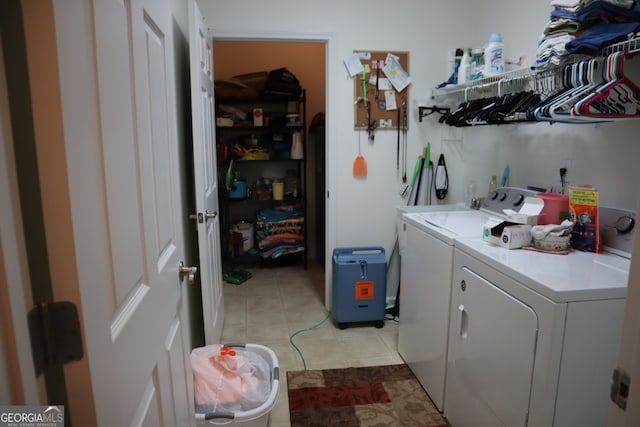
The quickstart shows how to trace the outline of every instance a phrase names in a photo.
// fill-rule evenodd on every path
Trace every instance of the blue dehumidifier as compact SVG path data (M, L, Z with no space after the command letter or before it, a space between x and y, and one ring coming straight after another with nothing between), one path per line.
M335 248L333 252L332 268L333 272L332 280L333 290L333 315L337 326L341 329L345 329L348 323L363 322L374 322L377 328L383 327L386 314L386 269L387 263L384 248L380 247L351 247L349 248Z

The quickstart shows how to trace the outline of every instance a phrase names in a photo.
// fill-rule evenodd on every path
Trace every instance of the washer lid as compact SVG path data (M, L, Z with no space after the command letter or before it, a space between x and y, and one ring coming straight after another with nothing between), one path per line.
M481 211L464 211L462 212L434 212L417 214L423 221L430 225L461 237L482 237L483 225L491 218L496 217Z
M626 297L630 260L607 252L599 254L578 251L574 250L566 255L541 253L527 250L510 250L490 244L479 238L460 238L455 243L456 247L528 287L538 293L556 302L581 301L620 298Z
M468 210L464 211L442 212L422 212L406 213L402 216L409 222L448 244L453 245L453 241L457 238L462 237L481 237L484 223L493 216L485 212L476 210Z

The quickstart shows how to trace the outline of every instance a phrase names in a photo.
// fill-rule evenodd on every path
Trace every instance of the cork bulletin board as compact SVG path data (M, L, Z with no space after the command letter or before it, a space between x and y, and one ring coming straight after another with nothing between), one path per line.
M395 129L402 128L409 129L409 115L407 111L409 107L409 89L410 85L409 66L409 52L379 51L369 51L360 50L354 51L362 65L363 71L353 76L354 84L354 130L368 130L372 125L376 130Z

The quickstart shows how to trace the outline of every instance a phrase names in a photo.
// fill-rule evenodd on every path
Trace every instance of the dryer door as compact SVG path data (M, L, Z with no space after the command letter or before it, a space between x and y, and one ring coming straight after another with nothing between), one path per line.
M457 427L525 426L528 412L537 334L537 315L532 309L466 268L454 272L453 292L445 405L445 414L451 424Z

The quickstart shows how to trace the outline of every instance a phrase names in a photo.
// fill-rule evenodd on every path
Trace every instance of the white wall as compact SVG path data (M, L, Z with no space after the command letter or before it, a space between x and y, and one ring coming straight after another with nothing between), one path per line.
M410 51L410 70L413 80L410 96L412 107L417 99L430 102L431 88L446 79L445 70L446 51L458 47L480 47L494 30L503 34L507 59L516 59L523 54L533 63L538 39L548 19L551 9L548 2L519 0L455 1L399 0L395 2L372 0L305 2L290 0L276 0L266 3L255 0L200 0L202 12L215 32L229 34L328 34L331 38L332 48L328 62L329 79L327 108L331 203L335 205L335 246L384 245L389 253L395 240L395 207L405 202L397 195L401 181L396 169L396 133L392 131L377 131L374 144L368 143L365 134L360 135L363 154L367 161L369 173L365 181L352 177L352 163L358 152L358 133L353 130L353 83L341 61L357 49ZM506 163L512 168L510 185L523 186L528 184L551 185L559 181L559 168L569 160L568 181L575 183L590 183L600 188L601 203L632 209L637 207L636 194L627 190L627 184L639 180L633 160L639 158L640 147L633 139L640 129L640 121L621 124L590 125L532 124L478 127L459 129L438 124L433 115L418 124L416 107L411 109L408 164L409 176L417 156L427 142L431 142L433 157L445 153L450 179L448 203L463 202L468 181L476 179L479 191L487 192L490 174L500 175Z

